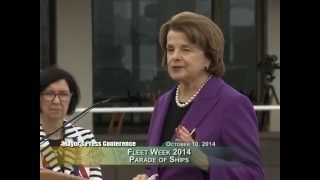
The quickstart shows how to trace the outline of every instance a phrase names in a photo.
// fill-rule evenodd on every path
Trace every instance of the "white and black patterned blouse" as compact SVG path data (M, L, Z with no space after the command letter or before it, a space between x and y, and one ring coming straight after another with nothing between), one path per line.
M42 156L42 161L44 167L56 172L61 172L66 174L80 176L89 178L91 180L102 180L102 175L100 166L92 167L75 166L71 163L75 155L71 153L65 153L63 157L63 165L59 162L61 159L58 151L55 151L55 147L50 144L49 140L44 141L46 142L40 144L40 152ZM70 125L66 125L64 132L64 141L66 140L76 142L84 142L95 141L94 135L90 130L75 126ZM46 134L42 127L40 122L40 143L46 135Z

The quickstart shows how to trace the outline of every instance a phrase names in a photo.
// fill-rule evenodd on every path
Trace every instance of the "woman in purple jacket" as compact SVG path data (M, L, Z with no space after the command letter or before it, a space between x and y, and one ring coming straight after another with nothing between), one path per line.
M132 179L137 180L146 179L153 175L156 179L167 180L258 180L264 179L259 144L259 136L255 112L249 99L225 83L222 79L225 69L223 60L224 48L224 39L222 31L214 22L205 16L190 12L183 12L174 16L161 27L159 36L163 57L162 63L166 68L170 77L178 84L160 97L155 106L148 133L148 146L161 146L168 141L174 141L190 143L195 142L206 145L207 147L194 152L191 161L194 166L150 166L145 174L140 174Z

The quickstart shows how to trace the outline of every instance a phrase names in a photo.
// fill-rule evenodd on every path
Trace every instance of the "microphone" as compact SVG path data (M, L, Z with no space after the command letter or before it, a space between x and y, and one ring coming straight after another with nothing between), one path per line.
M124 100L128 100L128 98L120 97L109 97L94 104L84 110L80 113L75 116L68 121L64 122L63 125L52 132L48 134L40 141L40 145L41 145L50 137L57 132L62 129L68 124L72 124L71 125L78 121L87 114L88 114L91 109L99 105L107 103L113 100L123 101Z

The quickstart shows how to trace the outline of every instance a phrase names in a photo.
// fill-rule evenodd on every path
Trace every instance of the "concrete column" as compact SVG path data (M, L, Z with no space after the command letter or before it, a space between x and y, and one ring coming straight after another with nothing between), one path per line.
M56 8L57 40L57 64L61 67L72 73L76 79L79 85L81 93L81 100L78 107L87 107L93 103L92 94L92 37L91 8L91 0L57 0ZM93 129L92 114L89 114L78 122L77 125L90 129Z

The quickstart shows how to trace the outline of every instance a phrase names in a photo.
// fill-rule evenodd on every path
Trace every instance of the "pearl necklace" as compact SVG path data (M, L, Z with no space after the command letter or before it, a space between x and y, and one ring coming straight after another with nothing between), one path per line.
M177 86L175 98L176 103L178 107L183 108L189 105L199 93L201 90L211 78L213 76L209 76L208 78L200 87L196 92L196 93L191 96L187 101L183 103L179 101L179 97L180 85Z

